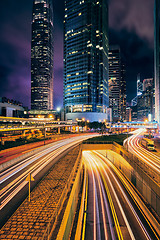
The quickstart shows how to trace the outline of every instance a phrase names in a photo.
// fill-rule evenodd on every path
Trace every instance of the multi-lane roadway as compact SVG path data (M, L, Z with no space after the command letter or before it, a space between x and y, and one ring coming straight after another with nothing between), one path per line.
M132 240L159 239L159 237L146 217L134 197L135 193L134 190L130 184L120 172L112 164L112 163L96 151L84 151L83 154L84 159L84 164L87 169L88 175L88 188L86 200L87 204L87 208L85 211L87 214L86 218L83 221L83 226L82 239L90 240L111 239L115 240L116 239Z
M87 135L77 136L52 143L40 148L31 156L26 156L29 154L24 154L24 158L19 162L18 162L9 168L5 170L0 173L0 184L1 188L0 193L0 198L1 206L0 204L1 218L2 222L14 209L15 206L23 200L27 193L28 187L28 183L26 180L27 175L31 173L35 181L33 184L32 182L32 187L37 183L50 168L59 157L66 151L70 149L77 144L86 139L97 135L93 135L85 134Z
M133 153L136 156L146 165L146 170L150 171L151 175L154 177L158 184L160 184L160 156L156 155L154 152L150 151L149 151L143 147L142 147L140 143L141 139L145 132L145 129L140 129L135 132L137 133L131 136L126 140L125 145L129 145L127 147L129 152Z

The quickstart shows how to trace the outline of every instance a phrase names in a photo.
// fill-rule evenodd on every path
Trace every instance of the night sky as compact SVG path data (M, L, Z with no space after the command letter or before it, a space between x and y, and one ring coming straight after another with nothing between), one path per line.
M136 95L136 78L138 73L141 73L141 79L153 77L153 58L154 36L154 17L153 19L154 0L109 0L109 43L119 45L126 60L127 99L130 100ZM4 96L22 102L24 106L30 107L30 94L31 80L30 67L31 45L31 31L32 9L32 0L1 0L0 15L0 97ZM53 0L54 6L54 108L58 107L63 105L63 18L64 0Z

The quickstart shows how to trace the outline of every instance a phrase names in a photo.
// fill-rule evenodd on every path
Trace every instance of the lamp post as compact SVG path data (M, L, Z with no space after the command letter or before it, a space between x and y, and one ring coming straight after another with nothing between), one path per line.
M45 123L44 124L44 146L45 144L46 132Z
M128 132L129 126L127 124L127 152L128 150Z

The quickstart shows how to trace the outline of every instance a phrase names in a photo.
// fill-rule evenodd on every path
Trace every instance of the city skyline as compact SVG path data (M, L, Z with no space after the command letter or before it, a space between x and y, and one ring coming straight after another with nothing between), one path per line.
M30 106L30 57L31 26L32 6L32 1L27 1L22 3L18 0L13 3L8 4L2 2L2 7L3 11L1 17L0 29L2 33L1 40L1 51L0 60L1 64L0 69L0 75L1 86L0 95L13 98L22 102L25 106ZM153 11L154 1L145 1L143 12L139 11L143 4L143 0L139 3L136 1L128 1L127 5L125 5L125 1L123 0L120 5L115 1L111 1L109 5L109 11L113 13L110 16L110 32L109 36L111 44L119 44L126 58L127 62L126 66L127 70L127 89L128 101L134 97L136 89L136 76L138 72L141 72L142 78L148 78L153 76ZM58 5L54 1L55 14L54 18L55 26L55 81L54 85L55 89L55 107L62 106L63 96L63 15L63 1L61 0ZM145 28L141 32L142 27L145 22ZM25 18L19 21L23 15ZM120 17L121 21L117 21ZM12 92L8 90L12 88Z
M0 239L49 239L102 240L106 239L121 240L149 240L160 239L160 88L160 0L13 0L1 0L0 17L0 165L1 178L0 209L1 214L0 229Z

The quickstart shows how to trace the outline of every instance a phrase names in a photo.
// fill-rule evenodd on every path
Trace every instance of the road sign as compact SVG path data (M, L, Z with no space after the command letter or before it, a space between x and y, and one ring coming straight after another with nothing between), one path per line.
M34 180L33 176L29 173L29 174L26 179L26 181L34 181Z

